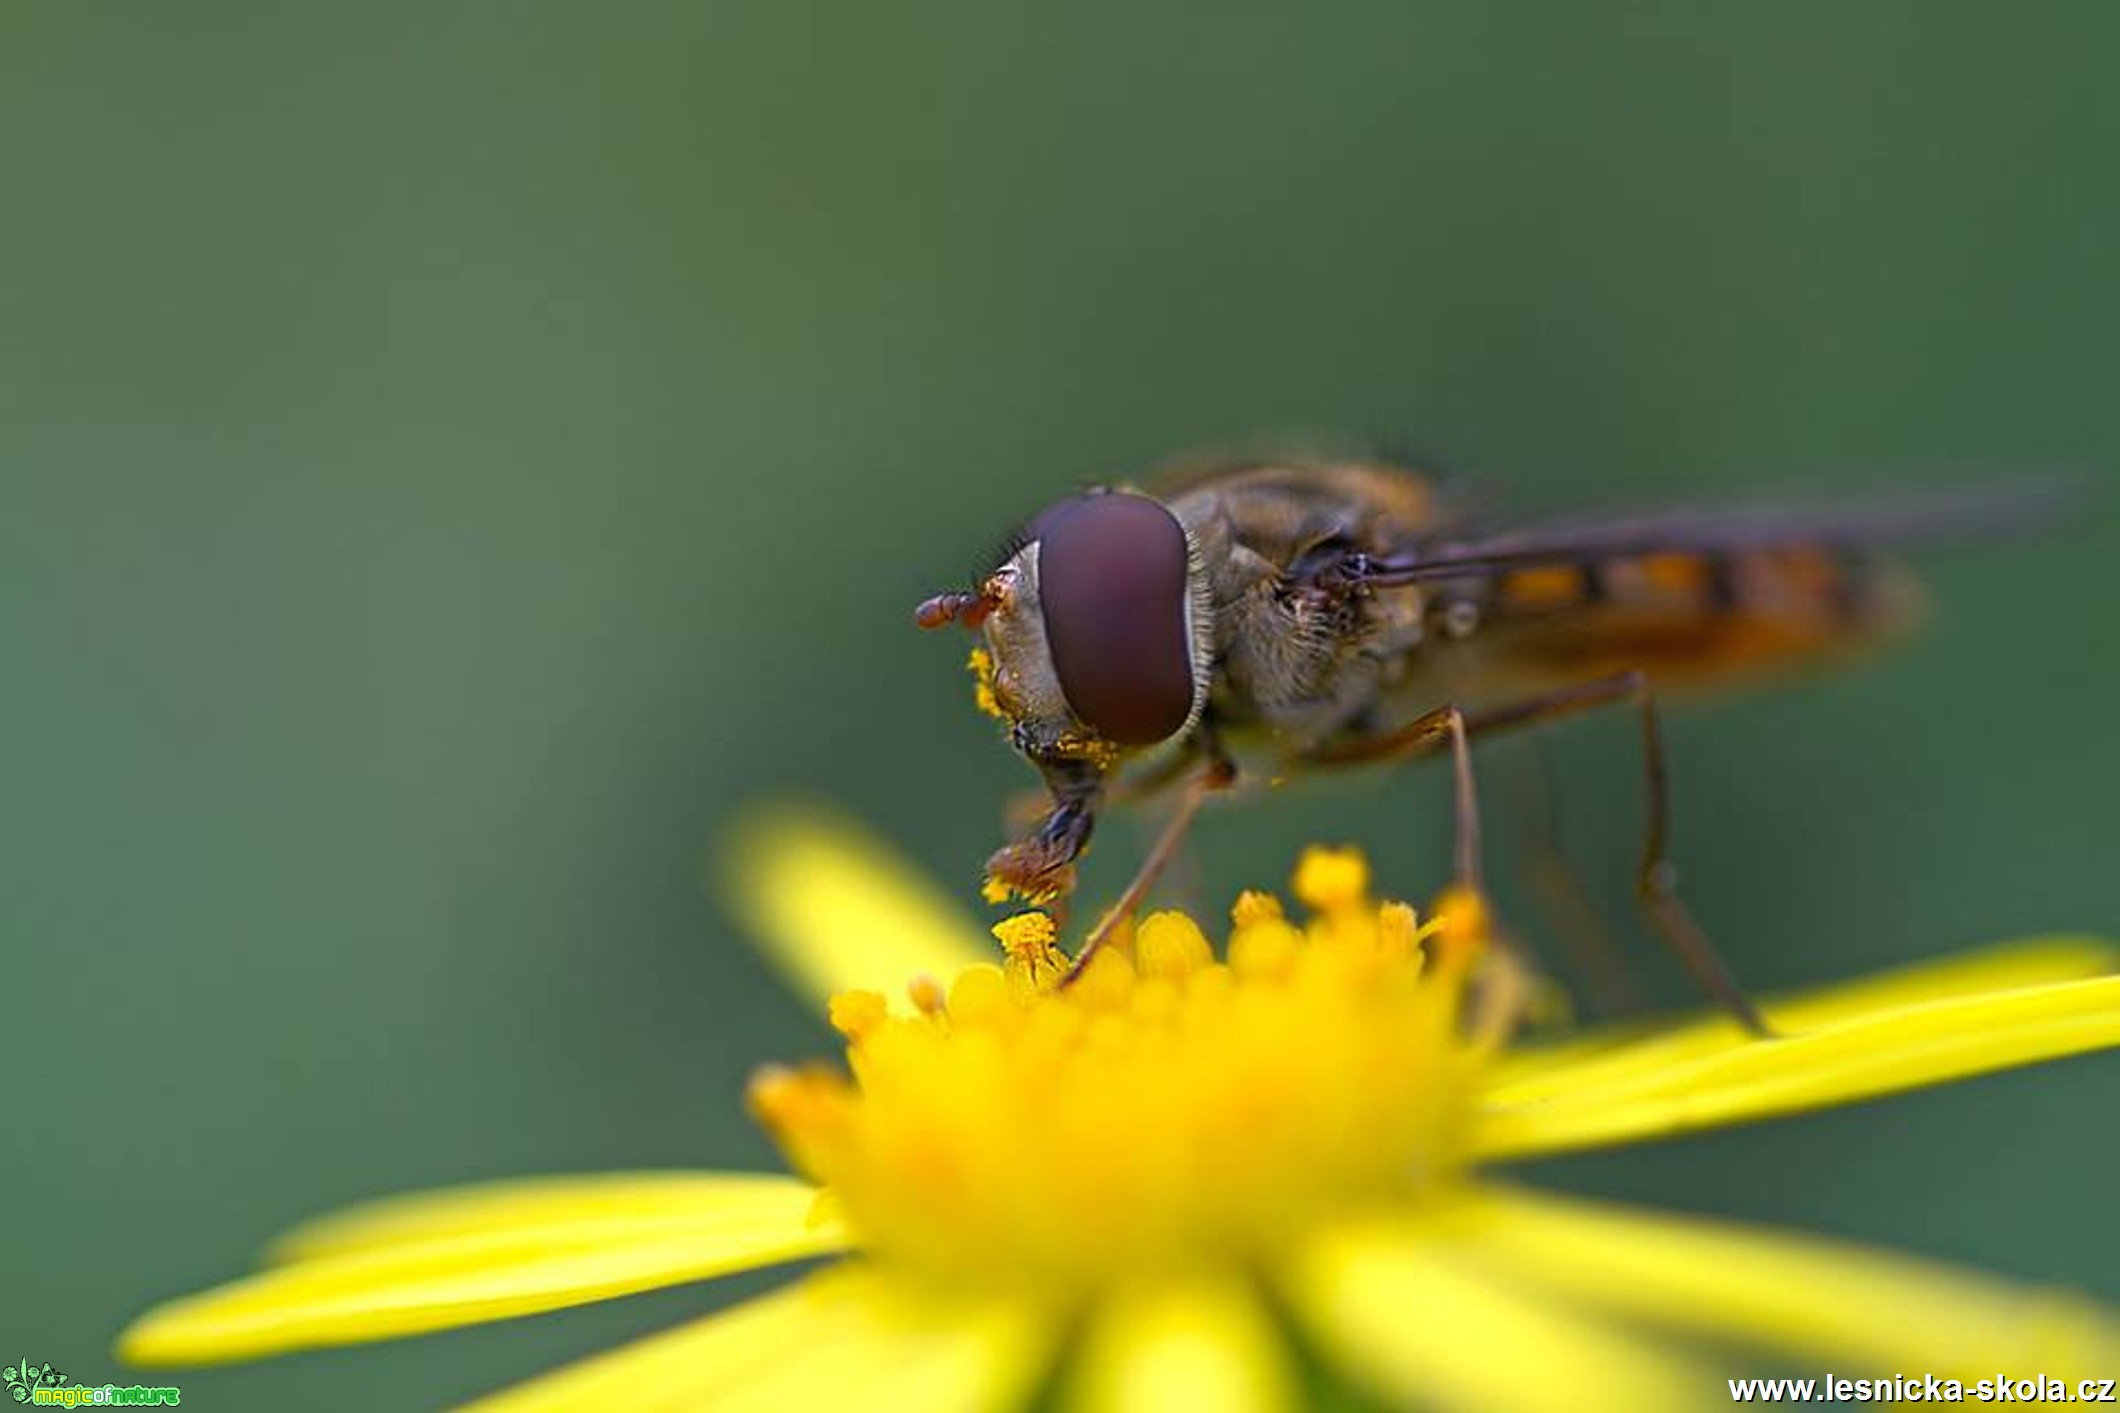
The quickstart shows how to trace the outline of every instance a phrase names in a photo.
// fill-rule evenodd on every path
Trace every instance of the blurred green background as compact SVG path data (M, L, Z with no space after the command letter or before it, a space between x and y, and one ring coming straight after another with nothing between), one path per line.
M969 3L830 7L782 2L589 6L9 5L1 22L0 628L4 781L0 1343L94 1381L123 1377L106 1342L146 1302L235 1274L275 1229L334 1203L438 1183L539 1171L775 1162L737 1103L755 1061L819 1051L827 1033L743 948L705 879L710 843L743 800L796 786L842 800L967 894L1007 794L1030 779L971 709L959 641L914 633L907 611L1043 498L1193 443L1310 428L1381 434L1435 449L1531 507L1719 495L1770 485L1930 482L1999 467L2118 464L2120 13L2100 3L1157 6L1017 14ZM1798 984L2044 927L2113 928L2117 535L2111 495L2054 540L1935 558L1936 622L1923 640L1864 671L1683 714L1672 727L1681 846L1692 899L1753 986ZM1550 1167L1570 1187L1860 1236L2120 1297L2114 1056L1821 1117ZM720 1302L739 1282L421 1340L178 1376L190 1407L421 1407L468 1395ZM1444 782L1425 773L1213 816L1200 832L1208 896L1278 879L1305 838L1362 839L1399 891L1424 892L1446 861ZM1570 843L1662 997L1687 996L1624 907L1636 817L1634 733L1617 719L1555 732Z

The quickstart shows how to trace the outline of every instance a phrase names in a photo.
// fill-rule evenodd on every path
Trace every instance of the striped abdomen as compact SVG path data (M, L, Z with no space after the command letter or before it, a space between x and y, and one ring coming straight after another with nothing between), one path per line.
M1920 601L1909 576L1894 562L1805 546L1732 552L1674 551L1505 569L1431 585L1426 596L1429 633L1422 654L1453 675L1472 674L1457 685L1467 694L1485 696L1639 669L1661 686L1709 686L1759 673L1823 665L1875 645L1913 622Z

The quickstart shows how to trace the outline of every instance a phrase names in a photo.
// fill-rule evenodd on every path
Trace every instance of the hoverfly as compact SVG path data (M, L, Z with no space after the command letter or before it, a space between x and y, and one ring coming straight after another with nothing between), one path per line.
M1479 886L1478 818L1469 742L1602 706L1631 707L1642 725L1647 810L1636 892L1649 920L1706 990L1756 1033L1763 1024L1679 898L1670 861L1658 692L1833 660L1895 633L1918 601L1906 571L1876 552L1888 544L1991 529L2044 510L2050 495L2006 490L1838 508L1716 508L1577 518L1497 528L1467 523L1425 473L1369 457L1290 456L1193 466L1141 488L1104 486L1054 502L1013 536L972 589L930 597L916 612L924 628L956 623L982 632L981 701L1007 725L1010 743L1040 771L1050 799L1041 824L988 859L989 894L1053 903L1073 891L1076 865L1104 803L1182 786L1177 809L1130 885L1077 952L1076 971L1143 898L1206 795L1236 782L1242 748L1262 749L1273 775L1450 753L1456 767L1457 881Z

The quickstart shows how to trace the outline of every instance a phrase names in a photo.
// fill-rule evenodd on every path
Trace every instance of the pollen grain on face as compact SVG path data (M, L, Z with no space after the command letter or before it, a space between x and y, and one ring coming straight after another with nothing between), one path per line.
M974 679L975 703L979 712L996 719L1007 719L995 691L995 664L992 656L983 646L971 649L966 665Z
M847 1070L770 1071L753 1084L752 1104L796 1164L828 1189L865 1247L945 1283L1000 1283L1062 1294L1145 1269L1232 1267L1273 1259L1318 1222L1371 1208L1399 1210L1446 1186L1461 1169L1478 1054L1458 1037L1462 969L1423 968L1425 928L1407 906L1369 898L1366 863L1354 852L1315 851L1299 869L1296 890L1312 914L1299 924L1269 894L1242 895L1221 953L1185 913L1155 912L1115 939L1070 986L1051 918L1026 912L995 926L1002 964L967 967L948 986L945 1004L916 1014L885 1014L868 1000L846 1002Z

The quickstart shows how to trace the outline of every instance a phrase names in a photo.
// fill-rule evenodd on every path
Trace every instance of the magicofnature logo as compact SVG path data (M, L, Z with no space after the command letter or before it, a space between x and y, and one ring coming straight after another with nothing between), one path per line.
M10 1397L18 1403L30 1402L35 1389L40 1387L55 1388L70 1381L49 1363L38 1366L25 1358L10 1366L1 1374Z
M80 1386L47 1362L40 1366L25 1358L0 1372L10 1397L18 1403L33 1403L40 1406L75 1407L173 1405L180 1403L180 1389L173 1387L119 1386L108 1384L95 1387Z

